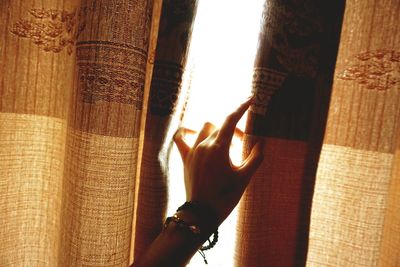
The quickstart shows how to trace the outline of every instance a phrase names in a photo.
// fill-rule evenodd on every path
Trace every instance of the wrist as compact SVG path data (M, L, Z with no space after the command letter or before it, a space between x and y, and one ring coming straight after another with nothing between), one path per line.
M181 210L174 213L182 220L189 225L197 227L200 233L199 232L198 238L203 242L207 240L210 236L218 227L207 218L202 217L190 210Z
M206 264L207 262L204 251L214 247L218 240L218 220L216 214L206 206L198 202L186 202L178 208L176 213L172 216L167 218L164 225L164 235L168 235L172 239L181 236L179 239L187 244L186 248L192 251L193 247L200 253ZM208 245L202 245L207 241L208 241ZM186 243L185 239L190 243ZM173 224L173 226L169 225Z
M216 230L219 226L219 218L217 212L210 206L200 201L187 201L177 209L177 212L183 212L187 216L191 219L196 220L195 222L200 226L206 230L212 232Z

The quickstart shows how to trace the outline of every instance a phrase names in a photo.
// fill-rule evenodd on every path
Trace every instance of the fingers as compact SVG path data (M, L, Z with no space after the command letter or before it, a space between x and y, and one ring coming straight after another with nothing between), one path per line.
M190 148L186 143L184 139L185 132L186 133L195 132L191 130L181 127L176 132L173 137L173 139L180 153L182 159L184 162L190 150Z
M249 156L247 158L242 165L242 166L237 169L237 172L240 178L242 185L242 186L246 187L250 180L253 175L262 162L264 158L263 153L263 144L260 140L252 149Z
M215 132L216 128L212 123L208 122L206 122L200 132L197 138L193 147L197 147L197 146L214 132Z
M221 144L229 145L232 139L233 135L235 131L236 125L245 112L249 107L253 98L251 97L246 101L239 106L236 110L227 117L219 132L218 136L216 141Z
M213 140L215 140L217 136L219 131L217 129L215 130L214 131L208 138L208 139Z
M244 134L245 133L238 128L235 128L234 133L234 135L240 139L241 141L243 138Z
M189 134L193 134L191 135L197 134L197 132L191 129L182 127L179 129L182 129L183 133L183 136L185 136Z

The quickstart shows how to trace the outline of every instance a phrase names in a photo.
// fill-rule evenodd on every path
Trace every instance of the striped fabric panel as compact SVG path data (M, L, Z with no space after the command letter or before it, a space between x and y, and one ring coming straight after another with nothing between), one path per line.
M396 157L396 140L399 136L396 130L400 120L400 75L399 70L400 46L399 21L400 3L396 1L369 1L347 1L336 69L334 85L323 149L319 165L313 206L308 265L313 266L396 266L399 256L394 248L398 246L398 240L395 226L398 221L398 196L394 190L398 189L396 172L398 165Z
M75 64L75 39L78 27L78 1L48 0L44 1L26 0L4 0L0 4L0 178L0 266L57 266L60 244L62 183L63 179L67 120L71 94L74 82Z
M262 16L258 50L254 63L253 90L255 98L250 108L246 129L249 138L244 141L245 150L249 151L257 137L265 139L265 158L258 173L241 201L238 230L239 238L236 250L236 266L305 266L308 247L308 236L312 199L319 156L325 128L344 7L344 1L332 1L322 4L318 1L290 1L268 0L265 4Z

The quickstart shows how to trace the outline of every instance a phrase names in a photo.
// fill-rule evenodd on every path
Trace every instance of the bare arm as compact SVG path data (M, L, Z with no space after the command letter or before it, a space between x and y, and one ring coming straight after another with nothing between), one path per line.
M201 234L197 235L180 228L173 222L169 223L152 244L146 253L135 262L133 266L137 267L168 266L184 266L218 226L223 222L237 204L255 171L263 160L262 146L259 142L254 146L250 154L241 166L234 166L229 157L229 148L238 122L251 103L250 98L227 117L220 130L216 129L211 123L206 123L201 130L193 147L188 146L184 139L185 129L181 129L175 134L174 139L183 160L186 194L186 200L200 203L211 210L210 214L201 216L190 210L178 211L177 216L190 225L197 225L201 230Z

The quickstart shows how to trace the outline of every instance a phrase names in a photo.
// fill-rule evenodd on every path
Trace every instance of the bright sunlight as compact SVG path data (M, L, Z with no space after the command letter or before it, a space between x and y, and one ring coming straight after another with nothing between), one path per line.
M236 0L213 0L211 1L199 1L197 13L183 85L183 91L190 90L187 107L183 120L184 127L199 131L205 122L209 121L220 127L225 117L250 95L252 78L253 64L256 50L263 0L242 1ZM236 214L235 210L219 228L220 235L218 244L211 250L205 252L210 267L226 267L233 266L235 240ZM168 214L173 214L175 210L185 199L182 166L179 154L175 146L171 153L169 168L170 186L170 197ZM230 154L234 164L241 164L241 142L235 139ZM197 253L193 258L188 266L205 266L202 257ZM244 131L246 114L237 126ZM171 124L171 137L177 126L177 122ZM178 111L182 106L185 99L181 99Z

